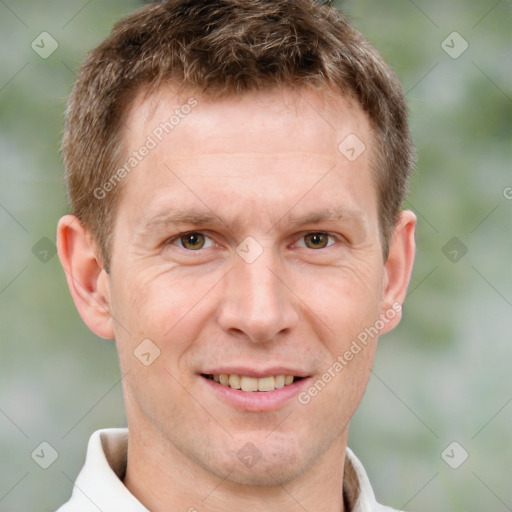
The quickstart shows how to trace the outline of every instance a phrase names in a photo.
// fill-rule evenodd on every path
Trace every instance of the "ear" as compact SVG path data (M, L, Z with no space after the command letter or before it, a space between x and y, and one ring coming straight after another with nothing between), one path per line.
M102 338L113 339L114 335L112 318L110 312L109 287L109 277L103 268L97 246L90 232L83 226L78 218L72 215L66 215L59 220L57 232L57 244L59 257L66 275L68 286L75 304L82 319L89 329Z
M402 310L402 305L405 298L412 271L415 254L415 238L416 216L412 211L406 210L401 212L392 235L390 242L388 258L385 265L384 287L381 313L388 320L383 329L379 332L382 334L391 330L400 322Z

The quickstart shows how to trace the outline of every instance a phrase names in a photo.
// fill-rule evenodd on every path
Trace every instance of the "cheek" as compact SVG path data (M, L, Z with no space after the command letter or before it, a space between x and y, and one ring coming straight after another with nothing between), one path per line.
M317 335L321 340L325 350L320 374L315 376L316 390L312 390L312 394L321 393L323 397L317 401L318 415L325 406L336 418L336 422L346 423L359 404L369 378L377 345L377 341L379 333L376 324L380 317L380 305L381 299L378 272L370 272L371 266L363 267L338 268L336 274L331 274L330 279L325 278L310 282L328 283L309 288L310 292L307 304L313 312L311 319L318 327Z
M300 416L294 415L294 423L304 425L306 437L317 437L322 446L326 449L346 430L362 398L369 379L377 342L369 343L365 346L361 345L354 350L355 354L349 349L352 345L350 341L338 339L331 348L332 356L329 363L323 368L323 372L315 376L311 383L310 387L305 389L298 397L301 405L299 410ZM310 418L314 418L314 432L307 431L312 427ZM321 425L321 436L317 429Z
M117 286L112 288L111 299L112 312L116 326L116 337L121 357L128 357L144 339L151 339L164 354L166 359L175 359L180 357L189 347L204 325L204 320L210 316L215 305L210 302L203 300L215 284L216 280L212 275L204 275L198 278L189 278L172 273L169 268L160 267L141 272L132 276L127 274L124 280L117 280Z
M301 277L301 286L302 292L300 296L306 306L322 320L330 333L328 337L334 345L338 339L345 340L349 337L356 336L361 330L374 324L379 315L381 299L381 276L370 265L357 267L349 266L330 269L324 274L319 272L314 276Z

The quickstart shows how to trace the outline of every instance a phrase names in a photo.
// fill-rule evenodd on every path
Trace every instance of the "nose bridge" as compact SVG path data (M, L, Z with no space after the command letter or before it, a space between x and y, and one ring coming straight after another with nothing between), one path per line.
M278 276L282 269L278 257L270 247L266 247L254 261L247 260L242 257L237 257L233 270L228 277L228 282L220 316L222 328L232 333L243 334L252 341L270 341L280 333L293 327L297 321L297 316L290 292Z
M240 274L245 285L242 289L243 294L245 289L245 298L251 310L255 313L261 312L272 307L278 307L281 300L282 290L280 290L282 284L276 277L277 271L275 262L275 258L271 254L271 249L267 249L257 260L249 264L244 261L240 262L238 266Z

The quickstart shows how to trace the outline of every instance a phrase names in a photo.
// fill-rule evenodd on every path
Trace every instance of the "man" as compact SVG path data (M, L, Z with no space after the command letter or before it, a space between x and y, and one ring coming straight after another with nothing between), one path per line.
M86 463L69 501L60 511L290 511L360 512L392 510L377 503L362 465L347 447L348 427L368 381L379 335L392 329L399 321L414 258L414 214L400 210L414 158L403 91L396 77L375 51L335 9L309 0L172 0L146 6L117 24L108 38L85 59L69 101L63 151L72 214L62 218L58 227L58 250L73 298L84 322L99 336L116 340L122 373L128 428L98 431L90 439Z

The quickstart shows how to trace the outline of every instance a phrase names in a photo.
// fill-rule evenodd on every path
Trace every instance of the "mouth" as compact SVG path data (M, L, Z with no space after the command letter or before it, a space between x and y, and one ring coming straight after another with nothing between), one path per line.
M202 377L229 388L250 393L261 392L269 392L289 386L303 379L304 377L289 375L280 375L260 377L254 377L245 375L231 374L223 374L201 374Z
M294 398L310 384L312 376L296 368L277 366L271 369L257 369L246 366L226 368L210 369L197 375L204 385L204 391L219 400L233 409L246 412L275 412L298 403Z

